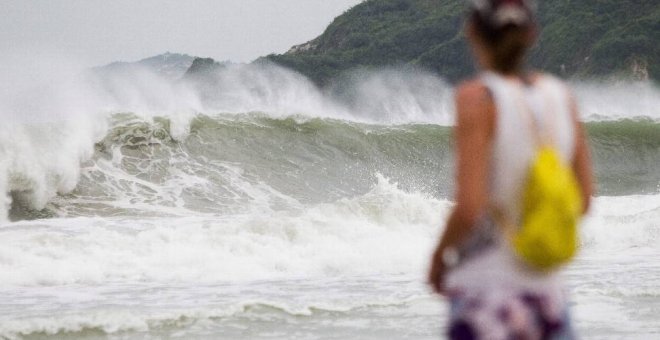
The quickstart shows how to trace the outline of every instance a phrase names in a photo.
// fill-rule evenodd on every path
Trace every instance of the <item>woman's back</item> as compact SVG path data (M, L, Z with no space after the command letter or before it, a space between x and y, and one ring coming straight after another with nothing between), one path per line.
M495 209L506 215L508 219L517 223L520 213L521 194L537 145L537 137L546 139L557 149L564 162L570 164L574 155L575 137L574 120L571 110L570 97L566 87L561 81L550 75L537 75L530 84L526 84L519 79L504 76L491 72L486 72L478 79L489 93L495 109L491 148L487 153L489 158L487 201L488 209ZM533 293L542 292L553 295L553 300L559 299L561 294L561 286L555 273L540 275L525 268L514 256L500 229L491 221L485 222L491 222L486 229L477 229L473 233L493 233L486 236L496 238L488 250L478 249L479 255L467 254L468 258L448 275L446 285L452 292L468 289L501 295L508 291L518 292L523 291ZM485 235L471 235L482 239Z
M550 75L537 75L531 84L525 84L519 79L505 77L492 72L487 72L480 78L490 92L496 108L493 138L491 168L489 172L490 185L489 192L489 206L500 209L512 221L517 222L520 212L521 193L537 144L536 137L542 138L553 145L566 164L570 164L574 156L575 134L574 123L568 90L561 81Z

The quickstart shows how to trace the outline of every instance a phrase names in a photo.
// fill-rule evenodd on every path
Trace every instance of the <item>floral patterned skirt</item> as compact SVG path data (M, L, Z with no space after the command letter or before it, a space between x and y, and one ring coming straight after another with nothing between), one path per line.
M504 294L499 293L479 294L454 293L450 296L451 308L450 324L448 330L448 339L457 339L527 340L548 339L554 340L565 339L574 339L575 337L571 328L567 307L562 299L556 299L550 295L546 296L538 293Z

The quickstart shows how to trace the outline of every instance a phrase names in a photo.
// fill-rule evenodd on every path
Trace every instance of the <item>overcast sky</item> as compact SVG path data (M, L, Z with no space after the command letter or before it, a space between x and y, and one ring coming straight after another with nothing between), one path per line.
M283 53L292 45L305 42L319 35L333 18L363 0L189 0L183 1L161 0L0 0L0 51L7 52L19 51L39 53L54 52L76 58L89 66L105 64L116 60L133 61L168 51L239 62L246 62L270 53Z

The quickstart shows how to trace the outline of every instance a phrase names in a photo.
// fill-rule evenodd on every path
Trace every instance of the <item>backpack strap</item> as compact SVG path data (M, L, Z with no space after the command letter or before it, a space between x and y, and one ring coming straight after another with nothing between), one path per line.
M519 112L524 116L521 118L527 121L537 147L545 145L552 145L554 141L554 134L555 124L546 119L550 116L544 113L547 108L552 112L556 112L555 107L548 107L556 105L553 100L549 100L547 92L544 87L544 83L546 80L546 76L541 76L529 87L520 86L516 101L519 108Z

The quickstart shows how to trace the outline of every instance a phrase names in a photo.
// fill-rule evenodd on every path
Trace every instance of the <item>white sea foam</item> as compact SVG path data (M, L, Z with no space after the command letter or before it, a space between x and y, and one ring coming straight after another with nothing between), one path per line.
M206 215L166 218L69 218L5 224L0 230L4 242L0 246L0 281L3 285L22 286L76 284L89 284L114 281L209 282L259 280L298 277L315 277L423 272L427 258L451 206L449 201L438 200L421 193L406 193L380 176L376 184L367 194L330 203L294 206L284 210L274 210L258 203L256 208L244 214L219 216ZM594 210L582 227L583 255L606 254L617 251L654 252L660 245L660 200L657 195L606 197L595 198Z
M271 281L242 284L181 286L142 284L127 285L44 287L23 291L0 290L4 294L11 294L10 299L20 300L38 294L41 299L40 313L28 309L17 311L16 315L0 315L0 337L19 338L23 335L39 333L53 336L84 331L97 331L109 334L123 332L161 334L170 330L187 332L189 337L204 337L194 332L208 333L210 327L222 328L214 321L235 322L240 325L242 320L248 320L279 317L312 318L320 314L350 315L365 308L396 308L428 305L428 293L424 291L421 283L381 277L374 282L374 278L330 279L298 281ZM131 306L114 308L98 308L98 301L112 300L117 306ZM63 304L69 307L75 306L71 311L51 313ZM227 338L236 338L226 334L226 330L215 330ZM398 290L392 291L394 285Z
M655 195L640 195L611 197L603 196L594 198L593 210L585 222L583 228L582 239L585 246L585 252L596 251L601 257L605 252L615 256L619 256L619 251L639 251L660 249L660 195Z
M5 125L0 128L0 156L3 160L0 166L0 190L3 204L0 208L0 221L5 221L8 205L11 201L8 196L9 191L13 193L15 199L19 200L34 209L43 209L47 202L58 193L65 193L74 189L78 181L80 173L80 163L92 156L94 142L98 137L98 130L88 120L71 120L55 123L26 125L18 124Z
M92 156L94 142L103 136L106 130L105 120L98 118L82 84L74 80L74 66L62 58L52 58L26 57L15 54L1 55L3 85L0 89L0 118L4 122L0 127L0 221L7 221L7 209L11 201L10 192L14 193L14 198L35 209L42 209L48 200L58 193L68 192L76 186L80 170L80 162Z
M166 328L211 327L203 320L261 320L264 312L270 318L279 313L308 317L320 311L351 313L373 306L409 305L420 299L431 302L423 283L428 258L452 204L420 193L406 193L379 175L372 189L364 195L323 204L301 205L287 211L275 211L264 207L247 215L225 216L194 216L171 218L69 218L19 222L3 225L0 230L3 241L0 245L0 291L7 301L20 301L26 306L21 315L5 314L0 325L0 335L8 337L36 333L55 334L93 330L113 334L119 332L158 332ZM653 280L658 268L644 268L644 259L658 257L660 201L658 195L595 198L593 211L582 227L583 248L578 260L567 270L567 277L574 287L580 320L600 325L603 315L595 313L605 307L610 313L616 307L603 305L605 299L652 299L660 294ZM66 305L67 313L44 314L43 309ZM106 308L98 301L107 301L122 307ZM415 307L415 313L423 313L424 307ZM622 314L629 307L617 307ZM606 266L622 267L616 271Z
M162 77L136 67L132 73L109 74L101 78L76 75L75 66L64 58L35 59L31 56L10 56L3 59L5 65L12 65L20 61L21 73L11 68L3 68L3 76L12 86L3 86L0 95L0 117L9 123L0 128L0 220L7 221L7 209L11 203L10 192L31 209L40 209L58 193L66 193L75 187L79 176L79 164L92 156L93 144L106 134L108 114L115 112L132 112L148 119L157 116L169 117L170 132L175 139L183 140L188 132L190 120L199 112L212 113L221 112L239 114L256 111L275 117L284 117L296 114L311 117L324 117L383 124L400 124L413 122L452 125L452 89L441 79L433 75L392 69L360 73L349 86L348 102L331 94L338 92L320 90L303 76L274 65L236 65L225 68L215 75L211 86L203 90L186 82L173 83ZM576 93L582 107L583 116L588 120L607 120L642 116L657 120L660 94L657 86L647 83L625 83L609 85L588 83L574 83Z
M132 281L151 280L159 282L207 282L343 275L408 272L411 267L421 270L425 265L425 251L435 240L450 203L434 199L422 194L405 193L381 177L376 186L366 195L285 211L257 210L247 215L140 219L84 218L48 220L7 224L0 231L5 242L0 245L0 280L5 285L24 286L101 283L111 281Z

